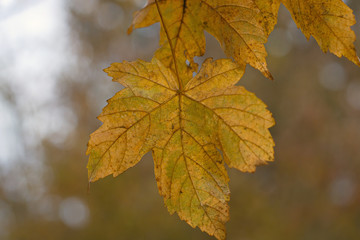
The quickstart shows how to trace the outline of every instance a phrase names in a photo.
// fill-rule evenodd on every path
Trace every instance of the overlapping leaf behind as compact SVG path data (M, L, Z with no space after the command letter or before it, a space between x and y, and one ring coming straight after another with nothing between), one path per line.
M115 176L135 165L145 153L152 151L158 188L170 213L176 212L180 217L192 226L197 227L218 239L226 239L225 223L229 218L229 197L228 176L223 163L245 172L254 172L256 166L273 160L273 151L274 143L268 129L274 124L274 120L263 102L242 87L235 85L244 73L245 65L249 64L259 70L268 78L272 78L267 66L265 44L276 23L280 0L150 0L144 8L134 14L134 20L129 32L136 28L145 27L160 21L160 46L151 62L138 61L132 62L114 63L105 71L116 81L126 87L110 99L99 118L104 124L91 135L87 152L90 156L88 164L89 180L92 182L111 174ZM330 51L338 56L344 56L359 66L359 61L353 43L356 37L350 28L355 22L352 12L341 0L283 0L284 5L288 8L297 24L308 38L313 35L323 51ZM225 59L214 61L210 59L205 60L199 71L193 57L204 55L206 45L204 29L216 37L227 55L235 60Z

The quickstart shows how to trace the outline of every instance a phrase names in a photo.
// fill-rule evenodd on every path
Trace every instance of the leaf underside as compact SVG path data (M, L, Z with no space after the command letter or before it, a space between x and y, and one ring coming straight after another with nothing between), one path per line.
M280 2L282 2L290 12L295 22L307 38L313 36L321 48L325 52L329 51L339 57L344 56L360 67L360 62L354 46L355 34L350 27L356 23L352 10L341 0L226 0L222 1L216 0L156 0L150 0L147 6L134 14L133 23L129 30L129 34L135 28L145 27L161 21L160 40L160 48L155 54L166 66L174 69L173 59L170 53L172 48L177 57L178 64L187 75L182 76L185 82L191 78L193 72L197 70L197 64L192 60L196 56L202 56L205 51L205 38L203 32L205 30L212 34L219 42L227 55L240 64L249 64L262 72L264 76L272 79L265 59L267 55L264 45L277 22L277 18ZM190 61L190 67L184 64L186 60Z
M274 159L274 143L268 129L274 125L274 121L265 104L254 95L240 86L235 86L244 73L246 63L258 69L268 78L272 78L265 60L267 55L264 45L275 26L280 3L284 4L307 38L313 35L324 52L329 51L340 57L344 56L356 64L360 65L354 46L355 36L350 27L356 23L351 9L340 0L154 0L149 0L147 5L141 10L135 13L133 23L128 32L160 22L160 46L151 62L139 60L133 62L113 63L106 71L114 80L126 87L108 100L108 104L98 118L103 122L102 126L90 135L87 152L89 156L88 169L89 181L93 182L109 175L117 176L140 161L144 154L151 151L154 159L154 170L159 192L164 198L165 204L171 214L176 213L192 227L197 227L220 240L226 239L225 223L229 220L229 179L224 163L243 172L254 172L257 165L264 164ZM206 59L199 70L194 58L205 53L205 43L204 29L212 34L220 43L226 54L235 60L225 59L216 60Z
M267 66L265 59L267 55L264 45L270 32L271 32L276 23L277 12L280 4L278 0L246 0L238 1L234 0L230 1L200 0L168 0L164 1L149 1L148 5L143 9L135 13L133 23L129 30L130 33L133 28L145 27L153 24L157 22L161 22L160 38L160 48L154 55L163 62L165 66L175 69L171 51L174 51L177 63L180 67L182 73L189 73L181 78L186 83L192 76L192 72L197 71L197 64L192 60L196 56L202 56L205 51L205 42L204 29L215 36L228 56L234 58L240 65L249 64L255 68L259 69L266 77L272 78ZM190 67L184 64L187 59L190 63Z
M253 172L256 166L273 160L273 149L274 143L268 129L275 123L265 104L254 95L236 84L243 74L245 68L227 59L216 60L207 59L198 74L188 82L181 92L176 81L176 76L155 57L150 63L139 60L135 62L114 63L106 71L113 79L126 87L110 99L99 118L104 124L91 135L87 152L90 156L88 166L89 178L92 182L111 174L116 176L136 164L146 152L152 151L155 164L155 174L159 190L170 213L176 212L184 220L194 227L196 226L219 239L225 239L225 223L229 217L228 205L229 197L228 176L224 166L224 162L229 166L245 172Z
M314 37L323 51L325 52L329 51L339 57L344 56L357 65L360 66L360 62L353 44L356 38L355 33L349 28L356 23L355 17L352 10L341 0L282 0L284 4L290 12L296 24L302 31L308 40L312 36Z

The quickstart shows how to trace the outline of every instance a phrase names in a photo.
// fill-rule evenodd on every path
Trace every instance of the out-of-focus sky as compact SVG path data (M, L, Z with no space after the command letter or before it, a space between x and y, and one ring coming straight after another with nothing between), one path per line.
M168 215L156 188L151 157L147 154L140 164L117 178L109 177L92 185L88 194L85 150L89 134L101 124L96 118L110 97L121 88L101 71L111 63L139 58L150 60L158 45L158 25L136 31L130 36L126 35L126 29L130 25L133 12L146 4L143 0L0 0L0 239L185 239L211 239L198 230L193 230L175 216ZM314 40L307 41L293 22L285 8L280 6L279 23L266 44L269 68L276 80L271 82L249 66L241 83L267 103L278 124L271 130L277 145L275 162L259 168L255 174L245 174L230 169L232 198L231 203L231 219L228 225L229 239L360 239L360 69L345 59L322 53ZM207 34L207 57L225 57L216 41ZM360 21L360 1L346 1L354 10L357 20ZM360 40L360 26L358 22L353 28ZM360 53L359 39L355 44Z

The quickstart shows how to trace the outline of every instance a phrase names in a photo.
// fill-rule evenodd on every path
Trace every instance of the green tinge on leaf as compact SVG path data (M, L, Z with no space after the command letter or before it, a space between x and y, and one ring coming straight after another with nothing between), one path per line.
M225 224L229 218L229 209L228 204L230 191L228 185L229 179L223 163L243 171L254 171L256 166L273 160L273 148L274 144L268 129L274 122L265 104L254 95L243 88L235 85L244 73L244 66L240 66L228 59L215 60L207 59L197 75L190 80L182 91L176 83L174 73L155 58L150 63L139 60L134 62L114 63L106 72L126 87L110 99L99 118L104 124L91 135L87 152L90 156L88 165L89 179L92 182L111 174L115 176L135 165L146 152L152 151L155 164L155 174L159 190L170 213L177 212L178 216L193 227L197 227L219 239L226 239Z

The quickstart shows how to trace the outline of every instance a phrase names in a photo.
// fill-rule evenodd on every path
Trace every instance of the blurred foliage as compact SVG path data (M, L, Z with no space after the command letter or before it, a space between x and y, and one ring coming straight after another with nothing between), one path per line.
M254 174L245 174L229 168L231 196L230 204L231 219L227 225L228 239L250 240L277 239L311 240L320 239L360 239L360 108L356 101L360 91L354 93L360 82L360 69L345 59L338 59L330 54L323 54L312 38L308 43L290 21L290 14L281 6L279 23L266 46L270 53L267 62L276 81L268 81L257 71L248 66L240 83L253 92L269 106L278 124L271 129L276 144L275 161L267 166L259 167ZM77 57L72 71L61 69L56 86L61 100L76 116L76 126L61 144L51 141L51 136L42 140L41 144L33 149L39 152L38 157L45 174L38 172L36 167L26 168L27 152L15 168L24 170L28 175L14 175L3 166L0 173L0 239L26 239L95 239L212 239L198 229L194 230L175 216L169 216L157 189L153 171L153 163L150 154L146 155L138 165L116 178L110 177L92 184L88 190L85 149L88 137L101 123L96 118L108 99L121 87L113 82L101 71L111 63L140 58L149 60L158 44L158 26L137 30L130 36L126 36L126 29L130 24L133 12L141 7L142 1L121 0L115 1L69 1L65 4L70 32L68 36ZM9 189L15 189L15 179L24 179L25 183L19 194L32 190L31 175L42 175L44 190L34 198L22 198L9 194ZM333 62L344 71L342 83L333 88L326 78L322 81L322 70ZM12 94L2 79L0 96L16 108L16 100L20 95ZM223 57L222 52L216 41L209 36L206 56ZM347 1L360 21L360 1ZM106 21L120 21L109 30L102 27ZM77 213L83 216L76 225L69 217L77 218ZM359 23L352 27L360 39ZM96 3L94 9L86 10L90 2ZM287 52L280 52L278 45L288 48ZM355 46L360 50L359 39Z

